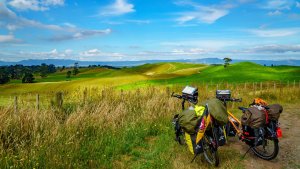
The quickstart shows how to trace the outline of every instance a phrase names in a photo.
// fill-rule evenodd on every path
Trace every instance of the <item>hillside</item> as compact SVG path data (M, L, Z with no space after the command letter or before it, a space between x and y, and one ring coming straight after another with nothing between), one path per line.
M66 78L66 73L69 69L49 75L45 78L41 78L36 74L36 83L30 84L20 84L20 81L13 81L9 84L0 86L0 94L5 96L6 95L26 93L45 92L44 89L48 92L52 90L74 90L81 87L99 87L108 86L112 87L114 86L125 89L139 87L150 84L160 85L171 84L184 84L208 82L216 83L225 82L248 82L271 81L300 81L300 67L286 66L266 67L250 62L234 63L227 68L225 68L221 65L210 65L181 63L164 63L146 64L139 66L115 70L104 68L81 68L79 74L69 79Z
M283 66L267 67L263 66L250 62L243 62L241 63L237 63L233 64L226 68L221 65L212 65L207 67L200 72L187 76L183 76L170 79L156 80L149 81L145 82L141 82L138 84L142 85L146 83L157 84L185 84L205 82L219 83L226 82L249 82L272 81L284 81L282 82L291 81L300 81L300 67L290 66ZM128 87L127 85L123 87Z

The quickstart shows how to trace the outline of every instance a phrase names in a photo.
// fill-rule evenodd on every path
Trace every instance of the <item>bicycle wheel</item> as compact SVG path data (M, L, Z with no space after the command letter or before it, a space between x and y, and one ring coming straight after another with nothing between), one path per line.
M217 167L219 164L219 158L216 146L216 143L213 138L205 134L204 138L203 139L203 143L202 141L203 146L204 156L207 162Z
M180 133L176 136L176 141L181 145L185 145L185 136L183 131L181 129Z
M268 140L270 139L265 139L263 144L259 146L253 147L251 148L255 155L265 160L271 160L275 158L278 154L279 150L278 139Z

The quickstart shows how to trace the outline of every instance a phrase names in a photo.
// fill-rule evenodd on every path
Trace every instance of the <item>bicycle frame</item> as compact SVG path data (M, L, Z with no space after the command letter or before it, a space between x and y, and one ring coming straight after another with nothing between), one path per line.
M239 128L241 125L241 121L232 114L231 112L227 111L228 115L229 115L228 118L229 121L232 125L236 131L239 136L243 135L242 134L241 128L240 130ZM239 126L236 126L232 119L234 119L237 123L238 121Z

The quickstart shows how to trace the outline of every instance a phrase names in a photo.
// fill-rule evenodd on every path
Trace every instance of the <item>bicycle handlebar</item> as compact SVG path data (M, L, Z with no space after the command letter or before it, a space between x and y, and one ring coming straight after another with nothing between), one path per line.
M174 94L174 91L171 96L171 97L175 97L179 99L182 99L182 96L178 94Z
M239 99L233 98L229 101L236 102L242 102L242 98L237 98Z
M224 102L230 102L228 101L233 102L242 102L242 98L237 98L239 99L233 98L229 98L231 99L219 99Z
M171 97L174 97L179 99L183 99L183 105L185 101L187 101L194 104L197 104L197 101L195 100L190 99L182 96L183 95L175 94L174 91L171 95Z

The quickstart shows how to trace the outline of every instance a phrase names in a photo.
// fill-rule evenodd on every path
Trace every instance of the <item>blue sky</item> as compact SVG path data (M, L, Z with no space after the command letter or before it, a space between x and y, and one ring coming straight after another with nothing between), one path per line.
M16 61L28 59L68 59L98 61L143 60L159 59L159 60L207 58L214 57L220 58L229 57L235 59L300 59L300 1L294 0L227 0L223 1L207 0L88 0L0 0L0 61Z

